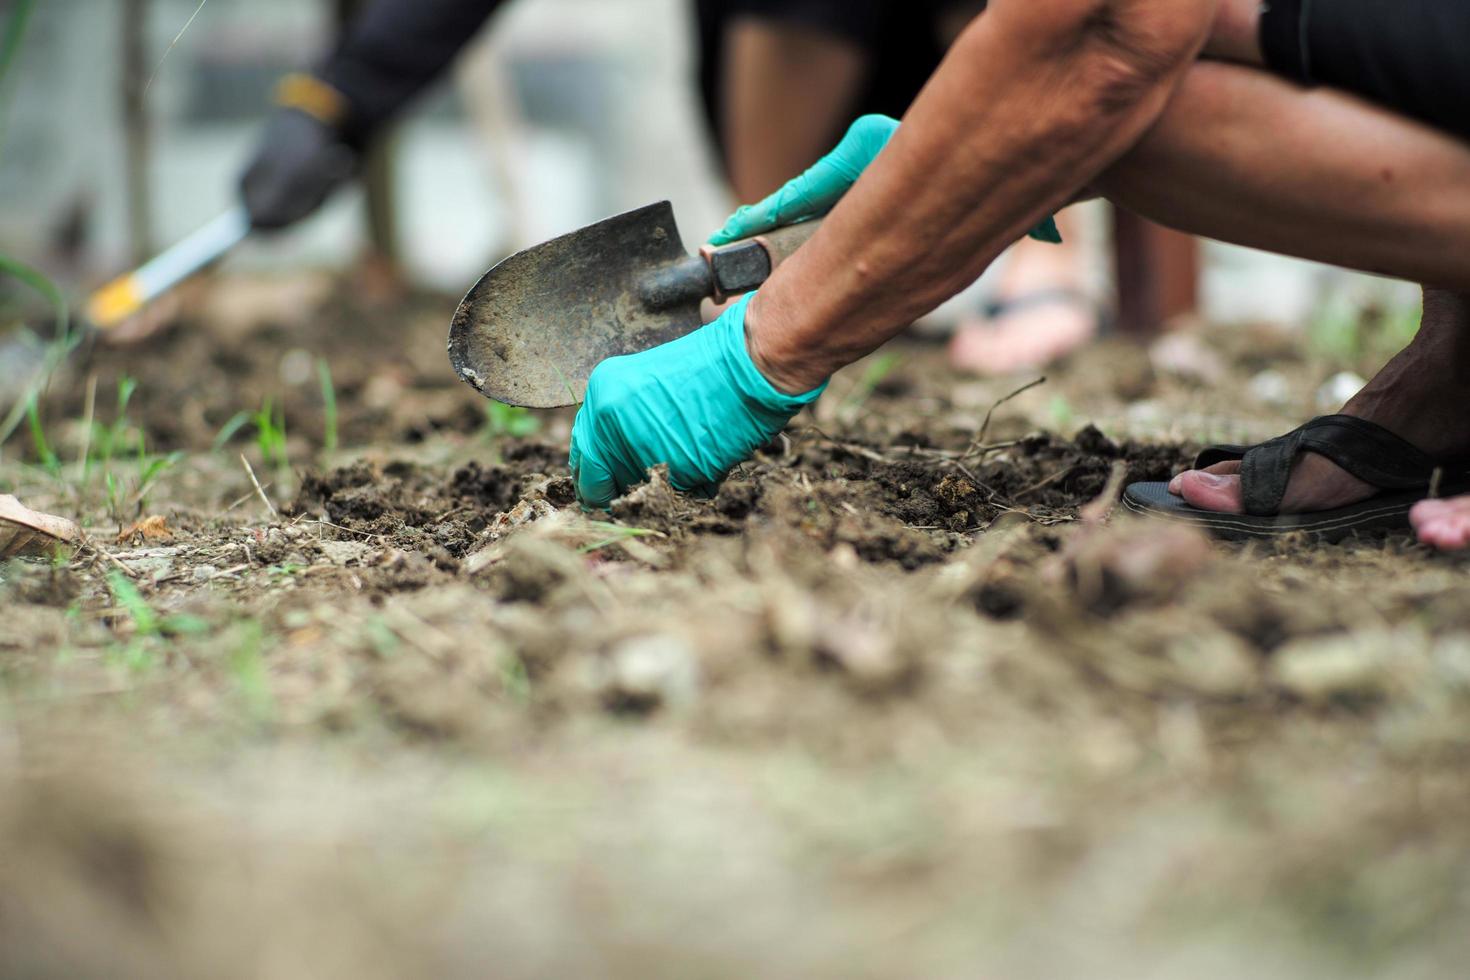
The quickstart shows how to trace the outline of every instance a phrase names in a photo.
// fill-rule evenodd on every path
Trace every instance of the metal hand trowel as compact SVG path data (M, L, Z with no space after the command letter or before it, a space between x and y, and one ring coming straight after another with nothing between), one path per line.
M511 256L487 273L462 301L452 320L448 348L450 359L460 378L488 397L511 405L534 408L562 407L581 403L590 372L605 358L642 351L684 336L701 326L701 302L707 298L719 301L757 289L776 267L814 234L821 221L805 222L720 248L705 247L692 256L685 251L670 202L661 202L607 219Z

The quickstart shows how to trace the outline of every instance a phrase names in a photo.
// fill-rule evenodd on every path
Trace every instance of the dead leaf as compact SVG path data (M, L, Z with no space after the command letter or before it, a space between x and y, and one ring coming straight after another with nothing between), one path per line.
M152 515L139 520L118 534L116 540L118 544L142 541L168 541L173 539L173 532L167 527L165 518L161 515Z
M80 529L73 521L25 508L14 495L0 495L0 558L44 555L53 551L58 544L76 544L80 538Z

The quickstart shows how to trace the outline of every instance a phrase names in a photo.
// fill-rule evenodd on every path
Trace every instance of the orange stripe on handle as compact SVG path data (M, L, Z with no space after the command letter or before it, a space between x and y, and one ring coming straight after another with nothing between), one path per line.
M348 106L346 98L334 88L321 80L306 74L294 73L286 76L278 83L275 94L276 103L284 107L297 109L310 115L326 125L335 127L346 117Z

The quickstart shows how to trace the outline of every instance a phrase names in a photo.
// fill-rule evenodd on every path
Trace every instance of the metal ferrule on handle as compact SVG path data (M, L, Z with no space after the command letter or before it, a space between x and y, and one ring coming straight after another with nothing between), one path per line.
M756 289L768 279L776 267L792 255L816 233L822 222L818 219L780 228L753 238L720 247L704 246L697 255L655 272L642 284L641 297L646 309L661 310L708 298L720 303Z

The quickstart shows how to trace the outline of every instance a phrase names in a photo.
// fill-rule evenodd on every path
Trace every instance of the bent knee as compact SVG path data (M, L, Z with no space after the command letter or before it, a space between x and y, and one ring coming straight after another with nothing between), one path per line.
M995 0L987 17L994 17L1017 43L1032 45L1057 57L1083 52L1097 53L1121 81L1134 78L1147 82L1176 71L1181 64L1196 59L1216 18L1217 0Z
M1114 50L1132 70L1145 74L1168 73L1197 58L1214 23L1217 7L1217 0L1112 0L1094 25L1093 32L1098 43Z

